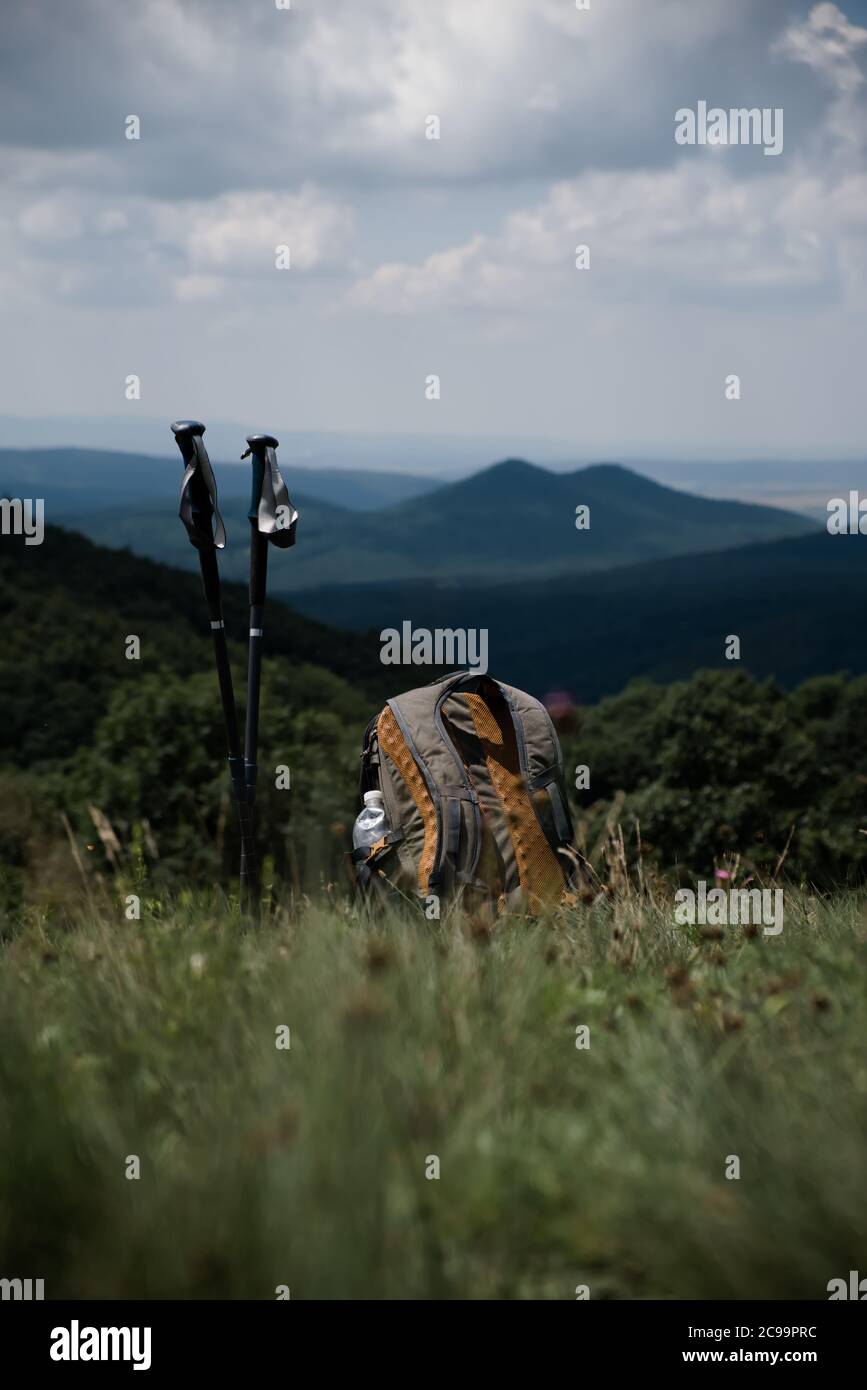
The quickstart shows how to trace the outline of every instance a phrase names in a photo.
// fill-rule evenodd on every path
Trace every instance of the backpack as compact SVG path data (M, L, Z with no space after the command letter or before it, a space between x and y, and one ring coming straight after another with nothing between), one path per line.
M516 908L532 911L562 901L571 882L571 858L559 851L573 842L559 739L548 712L538 700L487 675L464 670L389 700L366 728L361 756L360 799L370 790L381 790L388 830L374 845L355 850L352 858L361 895L370 897L388 885L429 905L432 900L477 893L490 900L496 897L500 911Z

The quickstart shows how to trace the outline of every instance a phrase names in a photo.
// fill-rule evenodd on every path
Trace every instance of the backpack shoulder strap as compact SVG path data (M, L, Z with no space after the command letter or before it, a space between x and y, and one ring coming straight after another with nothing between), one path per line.
M540 706L530 697L486 677L463 682L463 696L468 706L493 788L496 793L511 840L521 887L531 901L554 902L562 895L566 875L565 868L546 834L534 797L536 787L531 768L521 697L530 702L534 712Z
M481 846L481 822L477 797L460 756L444 726L441 714L442 703L454 687L466 677L467 673L459 672L431 684L405 693L389 701L388 705L434 807L437 833L433 864L427 883L436 892L442 885L473 884ZM400 768L415 797L412 781Z
M574 833L565 792L563 758L559 738L550 715L543 703L527 693L513 687L502 685L502 690L521 726L528 782L531 792L544 792L548 795L556 838L555 846L572 845Z
M424 833L423 849L419 860L417 874L419 892L426 895L432 890L432 881L437 860L440 840L440 815L435 785L416 751L409 731L403 726L399 713L393 708L394 702L390 700L376 721L376 734L380 750L389 757L409 789L423 823Z

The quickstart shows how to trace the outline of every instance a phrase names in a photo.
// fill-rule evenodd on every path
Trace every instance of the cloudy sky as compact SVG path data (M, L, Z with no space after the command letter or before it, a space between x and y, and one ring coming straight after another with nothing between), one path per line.
M269 0L3 0L0 9L0 366L0 415L116 417L120 448L126 422L190 415L236 419L261 428L556 438L587 456L820 456L866 452L867 396L864 385L867 294L867 0L590 0L589 11L564 0L294 0L286 11ZM675 111L698 105L784 109L784 151L774 158L758 147L684 147L675 142ZM141 401L124 400L127 375L141 377ZM725 377L741 376L741 400L725 400ZM589 271L574 268L577 244L591 246ZM428 375L441 377L441 399L425 399ZM279 245L290 246L291 269L274 265ZM128 116L140 118L140 140L126 139ZM430 116L439 118L440 139L425 138Z

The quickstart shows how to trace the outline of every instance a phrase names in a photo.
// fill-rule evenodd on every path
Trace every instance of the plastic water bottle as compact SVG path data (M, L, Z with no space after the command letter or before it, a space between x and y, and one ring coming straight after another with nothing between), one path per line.
M374 790L364 793L364 807L356 819L353 829L353 844L356 849L374 845L387 831L382 791Z

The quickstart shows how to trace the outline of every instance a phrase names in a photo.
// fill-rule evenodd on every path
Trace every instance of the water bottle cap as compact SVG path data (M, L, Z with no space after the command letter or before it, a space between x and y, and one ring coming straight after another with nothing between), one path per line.
M372 790L364 793L364 805L367 806L381 807L383 804L383 793L379 790Z

